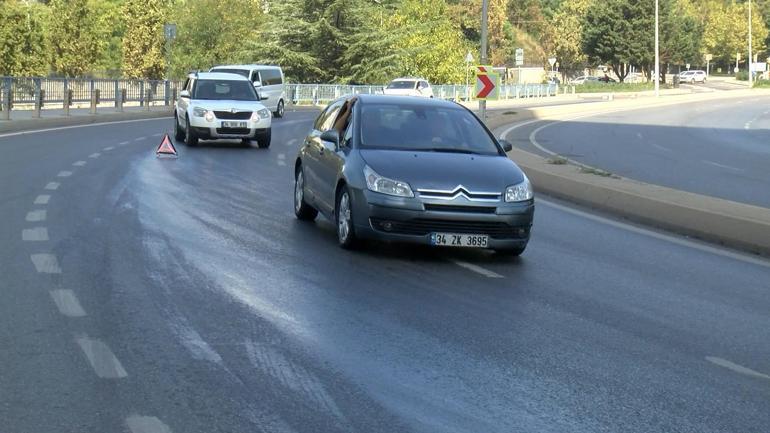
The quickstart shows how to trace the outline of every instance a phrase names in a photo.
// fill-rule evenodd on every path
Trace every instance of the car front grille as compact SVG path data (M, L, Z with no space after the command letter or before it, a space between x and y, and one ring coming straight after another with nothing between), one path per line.
M246 120L250 119L252 115L252 111L243 111L234 113L229 111L214 111L214 114L217 119L228 120Z
M250 133L250 129L246 128L217 128L216 130L217 134L221 134L224 135L228 134L235 135L246 135Z
M486 206L469 206L455 205L433 204L424 204L425 210L429 211L446 212L468 213L479 214L494 214L496 210L496 207Z
M529 227L513 226L500 222L483 222L451 221L431 219L415 219L404 221L397 221L378 218L370 218L371 226L376 230L388 233L411 235L426 235L433 232L473 234L485 234L496 239L515 239L526 238L529 234Z
M501 197L501 193L495 192L484 192L470 191L461 185L459 185L453 190L443 190L421 189L417 190L421 198L432 199L453 200L459 197L463 197L470 201L485 202L495 202L499 201Z

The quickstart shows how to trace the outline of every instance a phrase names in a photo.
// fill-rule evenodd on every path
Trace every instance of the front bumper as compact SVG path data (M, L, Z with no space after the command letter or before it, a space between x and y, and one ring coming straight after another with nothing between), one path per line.
M211 122L206 121L204 117L192 117L190 120L190 126L200 138L207 139L229 139L255 138L259 134L264 134L271 126L271 118L261 119L259 121L245 120L225 120L215 119ZM227 128L223 127L223 122L246 122L246 128Z
M353 191L355 205L353 216L357 235L361 238L431 245L431 233L437 232L488 235L488 249L515 249L524 247L528 243L534 215L534 200L517 203L472 203L462 199L441 202L414 198L403 198L393 197L365 190ZM449 211L434 209L438 206L452 206ZM484 209L483 213L477 211Z

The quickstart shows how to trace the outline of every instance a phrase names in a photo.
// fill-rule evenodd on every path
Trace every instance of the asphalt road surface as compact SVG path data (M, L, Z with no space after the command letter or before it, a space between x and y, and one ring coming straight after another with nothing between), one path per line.
M142 121L0 137L0 272L0 431L12 433L121 432L141 433L244 432L502 432L766 432L770 423L770 266L768 262L624 224L540 199L530 248L519 260L477 251L451 251L377 244L357 253L338 249L330 222L301 223L292 216L293 157L313 118L312 112L297 112L275 121L272 148L265 150L233 144L208 144L190 149L179 145L179 159L157 159L153 152L171 120Z
M563 122L536 122L517 128L508 135L509 140L519 147L540 153L545 149L576 161L626 177L658 185L770 208L770 101L770 97L753 97L748 99L730 99L593 115ZM533 145L532 138L540 147Z

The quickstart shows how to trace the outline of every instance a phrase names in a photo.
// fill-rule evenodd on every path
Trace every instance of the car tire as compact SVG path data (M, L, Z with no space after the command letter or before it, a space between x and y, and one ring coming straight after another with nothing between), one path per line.
M179 123L178 116L175 112L174 119L174 137L177 142L181 142L185 138L185 134L181 127Z
M242 145L246 147L250 147L251 145L251 139L249 138L242 138L241 141Z
M190 125L189 118L186 118L185 123L186 127L185 128L185 145L192 147L197 145L199 140L195 132Z
M505 256L510 257L517 257L523 254L526 249L527 245L526 244L523 246L515 248L501 249L499 249L495 250L496 254Z
M285 112L285 105L283 100L281 98L278 103L277 108L275 112L273 112L275 118L281 118L284 116Z
M318 214L318 211L307 203L304 198L304 186L305 178L303 169L301 165L297 170L295 177L294 200L294 210L296 218L303 221L311 221L315 220Z
M353 222L352 201L348 186L343 186L339 191L337 195L335 210L335 223L338 241L339 246L345 249L353 249L358 246L358 240L356 236Z
M266 132L262 133L258 133L256 136L257 144L258 142L258 147L263 149L268 148L270 147L271 141L271 129L267 129Z

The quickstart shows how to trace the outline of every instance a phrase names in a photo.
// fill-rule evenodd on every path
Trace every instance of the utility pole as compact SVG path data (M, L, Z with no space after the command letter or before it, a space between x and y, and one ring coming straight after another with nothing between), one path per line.
M660 69L659 46L659 0L655 0L655 53L654 82L655 96L658 97L660 96L660 86L659 82L660 78Z
M487 26L488 16L488 8L489 0L483 0L482 3L481 32L481 42L480 65L486 65L488 61L487 56L487 46L488 30ZM486 100L479 100L479 114L482 121L486 120Z
M752 4L751 0L748 0L748 29L749 33L748 42L749 56L748 63L749 67L748 69L749 73L748 78L750 88L753 87L753 74L752 67L754 59L753 60L752 45Z

